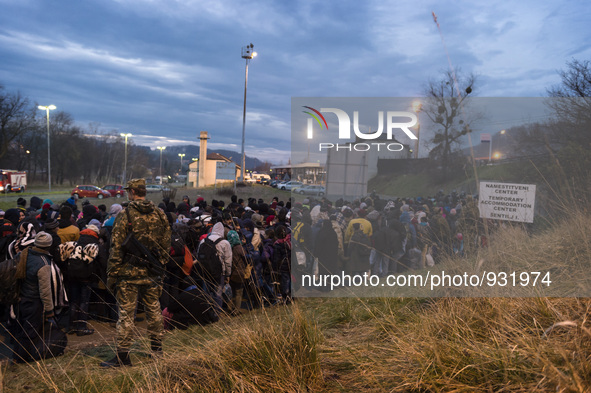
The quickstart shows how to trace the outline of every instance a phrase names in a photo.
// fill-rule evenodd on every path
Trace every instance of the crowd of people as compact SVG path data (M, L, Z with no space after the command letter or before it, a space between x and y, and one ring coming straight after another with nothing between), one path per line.
M215 323L224 315L237 315L251 309L293 302L292 289L300 287L302 274L368 273L383 276L436 264L444 255L462 256L483 241L477 205L472 196L454 192L447 195L440 191L433 197L384 200L375 193L353 201L306 198L298 202L250 198L244 201L234 194L229 202L184 196L178 204L166 198L156 206L145 200L145 183L138 182L140 199L128 203L95 206L85 199L79 211L77 199L70 198L59 205L48 199L31 198L27 208L27 200L20 198L16 207L0 213L0 259L20 258L21 280L19 301L4 310L3 315L13 343L14 362L23 362L52 355L38 349L43 346L45 326L64 327L67 333L83 336L95 333L88 323L89 317L117 323L119 340L136 308L138 293L132 293L129 304L125 284L139 271L146 272L135 291L142 293L145 284L152 281L158 284L156 299L145 297L139 307L161 313L162 319L151 317L149 324L160 324L167 329L184 329L193 324ZM148 243L160 266L148 257L131 262L125 251L126 235L133 231L129 212L133 210L153 214L154 225L135 230L139 237L152 226L163 226L159 236L167 237L166 241ZM160 327L149 327L154 351L162 351ZM111 367L130 364L126 350L104 366ZM122 323L121 313L127 314Z

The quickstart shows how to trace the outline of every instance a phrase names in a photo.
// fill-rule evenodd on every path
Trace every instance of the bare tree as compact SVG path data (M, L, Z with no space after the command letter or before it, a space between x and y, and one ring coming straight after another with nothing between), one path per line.
M11 143L20 135L30 130L34 127L35 111L31 106L28 98L23 98L19 92L13 94L4 92L4 87L0 84L0 158L2 158L7 152Z
M452 166L458 155L456 151L461 138L470 130L464 118L462 111L468 97L472 93L476 79L472 73L466 76L461 74L460 69L444 71L439 79L430 81L425 89L426 102L422 110L436 127L435 134L431 141L432 147L429 157L439 162L445 179L449 176Z
M555 123L553 129L549 134L551 146L564 147L570 142L588 148L591 143L591 135L589 131L591 124L591 62L574 59L567 63L567 68L558 72L561 78L561 84L553 86L547 90L549 96L548 105L553 111L555 115Z

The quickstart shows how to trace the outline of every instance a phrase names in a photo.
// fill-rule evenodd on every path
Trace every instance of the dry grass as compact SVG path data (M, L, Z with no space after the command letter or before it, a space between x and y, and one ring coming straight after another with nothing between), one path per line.
M68 353L63 357L42 362L0 368L1 392L334 392L440 392L591 392L591 303L588 298L575 297L559 298L540 297L520 298L493 297L471 298L301 298L295 305L255 311L237 318L226 318L214 325L170 333L165 340L165 354L161 359L153 360L142 355L148 344L142 341L133 353L134 367L117 370L100 370L97 363L112 354L112 348L106 347ZM546 232L532 236L518 226L498 230L492 239L494 246L460 262L467 269L520 267L533 269L551 268L560 291L571 291L587 281L572 269L588 269L591 258L591 230L584 215L573 215ZM445 269L456 268L447 260Z

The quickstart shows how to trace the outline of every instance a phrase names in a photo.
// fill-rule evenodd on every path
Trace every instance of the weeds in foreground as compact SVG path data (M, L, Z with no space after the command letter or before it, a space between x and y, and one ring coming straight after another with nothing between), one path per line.
M1 392L217 392L224 391L257 392L352 391L391 392L428 392L433 391L478 392L502 391L509 392L591 392L591 303L588 298L360 298L300 299L294 305L254 311L237 318L225 318L217 324L172 332L166 337L164 357L154 360L142 356L148 343L142 342L133 353L134 367L107 371L98 368L98 363L104 357L105 347L71 353L59 358L26 365L0 367ZM586 267L591 259L591 232L584 215L574 215L552 229L533 236L518 227L499 229L491 243L503 245L483 251L473 258L462 260L466 266L475 266L483 259L482 266L518 263L535 266L553 265L564 277L571 277L565 266Z

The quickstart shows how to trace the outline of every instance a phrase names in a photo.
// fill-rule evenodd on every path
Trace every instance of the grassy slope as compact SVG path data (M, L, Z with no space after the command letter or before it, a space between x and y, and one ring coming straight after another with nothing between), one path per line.
M470 167L463 173L459 173L443 185L435 178L426 173L386 175L382 175L372 178L369 182L368 187L369 191L375 189L379 194L397 197L420 196L433 196L439 189L443 189L448 193L455 188L458 192L465 191L468 193L478 193L474 179L473 169ZM507 182L522 183L535 182L537 179L537 171L531 162L516 162L487 166L486 165L477 167L477 171L479 180L483 180Z
M591 390L591 330L588 326L591 304L587 298L367 298L300 299L295 305L255 311L238 318L226 318L214 325L173 332L166 336L164 358L154 361L141 354L148 348L145 340L139 343L133 356L136 367L106 371L98 369L98 362L112 354L110 347L91 348L44 362L2 368L1 388L5 391L124 392L207 392L235 391L254 392L286 391L290 392L317 391L338 392L509 391L517 392L572 391L584 392ZM498 232L495 243L501 246L482 251L477 256L461 261L466 266L504 266L517 262L519 268L536 268L552 265L557 277L568 280L570 269L579 265L584 270L591 259L591 231L584 216L578 215L553 229L531 237L518 227ZM574 281L578 273L570 273Z

